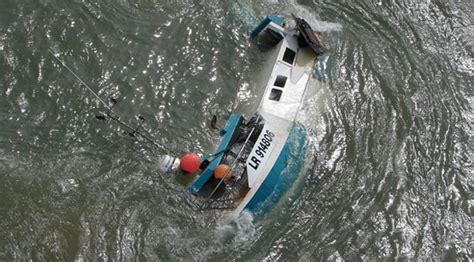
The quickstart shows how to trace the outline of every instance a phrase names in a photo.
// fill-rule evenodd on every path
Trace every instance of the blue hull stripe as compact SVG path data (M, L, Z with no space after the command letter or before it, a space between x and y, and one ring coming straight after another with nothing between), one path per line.
M293 184L299 175L304 164L304 155L306 151L306 133L303 127L295 123L286 142L274 166L265 180L254 196L247 205L245 209L254 213L259 212L264 212L276 203L281 197Z

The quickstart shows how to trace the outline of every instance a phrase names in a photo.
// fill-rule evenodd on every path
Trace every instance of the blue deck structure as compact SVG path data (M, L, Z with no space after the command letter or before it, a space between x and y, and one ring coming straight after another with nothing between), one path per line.
M283 27L285 22L283 18L276 16L267 16L266 18L262 20L258 26L250 33L250 35L253 39L255 37L263 30L272 22L278 25L279 26ZM281 33L270 30L270 33L277 39L282 39L283 37L281 34Z
M215 169L221 162L225 152L228 148L234 135L237 128L242 119L242 115L238 114L232 114L229 118L225 127L221 132L222 137L221 142L216 151L218 155L212 160L208 166L201 174L192 184L189 188L189 191L195 194L199 192L207 182L213 175Z

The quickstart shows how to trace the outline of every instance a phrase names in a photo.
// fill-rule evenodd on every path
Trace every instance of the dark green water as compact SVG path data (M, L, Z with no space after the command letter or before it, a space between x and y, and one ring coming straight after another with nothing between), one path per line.
M287 261L408 259L413 260L472 260L474 250L473 215L474 211L473 188L474 26L472 1L269 1L253 1L63 0L1 0L0 5L0 194L0 261L132 261L136 260ZM156 165L159 153L123 135L119 126L93 119L101 105L47 52L50 47L104 98L115 96L119 101L115 109L127 123L136 124L135 116L141 114L147 119L146 129L175 156L187 151L210 152L218 135L206 127L212 112L223 116L233 110L248 112L257 102L261 87L254 84L266 56L248 42L247 33L258 20L268 14L287 14L291 12L306 18L317 29L327 32L325 42L331 50L315 73L322 81L315 84L317 95L304 108L301 119L311 134L313 148L309 153L308 169L294 188L290 199L259 219L253 219L247 215L231 223L220 223L211 215L196 210L183 186L188 182L180 177L160 173Z

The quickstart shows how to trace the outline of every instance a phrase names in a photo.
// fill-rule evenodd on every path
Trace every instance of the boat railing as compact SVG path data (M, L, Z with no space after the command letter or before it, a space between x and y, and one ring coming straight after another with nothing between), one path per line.
M249 142L251 143L250 139L257 128L260 117L259 114L255 122L255 123L236 157L233 161L230 168L224 175L206 198L200 208L201 209L230 209L234 208L233 204L241 198L241 192L249 187L245 184L247 181L245 162L246 157L242 157L244 151L247 155L250 153L246 151L250 151L252 147L249 147ZM229 199L213 198L219 187L229 179L229 187L231 191L228 195L230 196L237 195ZM233 170L239 170L235 168L240 162L243 166L243 172L237 177L233 179L229 177L232 173ZM221 202L225 207L214 208L210 206L216 202ZM231 199L232 201L231 205L227 206L226 202Z
M199 210L210 209L233 209L237 207L237 204L242 197L242 192L247 192L248 186L241 182L246 182L246 179L238 179L241 181L233 180L229 181L226 186L230 188L231 192L230 192L224 197L216 198L212 198L207 200L200 206Z

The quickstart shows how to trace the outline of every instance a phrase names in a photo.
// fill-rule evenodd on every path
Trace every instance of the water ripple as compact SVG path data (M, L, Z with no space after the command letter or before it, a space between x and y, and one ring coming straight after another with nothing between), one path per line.
M469 260L472 256L472 195L473 51L472 4L455 2L365 1L349 4L342 1L213 1L209 2L140 0L72 1L41 0L21 2L5 1L0 4L0 92L0 118L4 124L0 134L0 260L225 260L359 260L402 259ZM146 117L145 129L176 156L188 150L210 153L218 135L207 128L210 115L218 114L221 122L232 109L248 112L262 89L255 84L266 57L248 42L247 33L263 15L290 12L302 16L326 35L325 40L331 52L317 64L314 87L317 91L299 117L307 129L314 147L309 152L307 170L285 201L258 221L247 214L230 222L216 221L219 212L198 212L191 196L182 186L190 182L186 177L158 173L156 166L158 152L122 134L123 130L113 123L94 121L94 115L102 107L68 72L52 59L47 50L51 48L105 99L115 97L119 102L115 109L128 124L137 125L136 115Z

